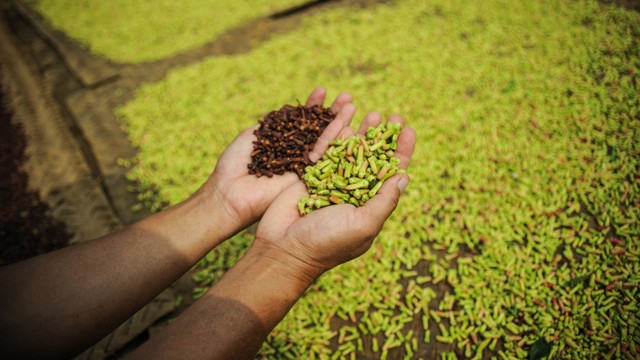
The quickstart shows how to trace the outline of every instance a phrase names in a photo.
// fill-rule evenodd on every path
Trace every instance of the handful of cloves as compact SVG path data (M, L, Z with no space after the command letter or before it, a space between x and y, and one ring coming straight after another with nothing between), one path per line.
M265 176L281 175L287 172L295 172L300 179L303 175L305 166L313 164L310 160L308 155L317 140L329 123L334 120L336 115L328 108L317 105L308 107L301 105L296 106L286 105L276 111L272 111L261 120L259 128L254 133L257 138L253 143L254 149L251 154L251 161L248 165L248 172L258 177Z
M398 168L400 160L395 156L394 152L397 148L397 139L402 129L402 125L398 123L387 122L376 127L370 127L365 136L354 135L346 139L338 139L331 142L329 148L320 160L313 166L306 166L303 178L308 188L309 196L301 198L297 206L301 215L307 214L316 209L335 204L351 204L357 207L361 206L376 195L386 179L403 170Z

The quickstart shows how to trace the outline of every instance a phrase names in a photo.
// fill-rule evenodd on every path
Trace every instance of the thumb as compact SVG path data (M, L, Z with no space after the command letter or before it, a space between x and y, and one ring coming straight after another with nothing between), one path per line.
M360 208L358 209L362 211L362 221L367 223L367 228L372 229L380 229L386 220L397 206L401 194L409 183L409 177L405 174L397 174L387 180L382 186L377 194Z

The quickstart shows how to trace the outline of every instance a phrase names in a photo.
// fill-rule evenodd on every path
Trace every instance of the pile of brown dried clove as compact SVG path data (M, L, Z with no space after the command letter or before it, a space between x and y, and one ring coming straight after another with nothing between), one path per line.
M254 149L251 155L251 162L248 166L249 174L254 174L258 177L265 176L281 175L287 172L294 172L302 179L305 167L313 164L309 159L309 153L326 127L337 116L328 108L324 108L319 105L308 107L301 105L296 106L286 105L279 110L272 111L260 122L260 126L254 133L258 139L254 143Z

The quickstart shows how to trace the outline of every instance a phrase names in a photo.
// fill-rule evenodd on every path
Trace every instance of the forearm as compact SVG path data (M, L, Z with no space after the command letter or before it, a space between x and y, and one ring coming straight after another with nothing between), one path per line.
M92 241L0 268L0 349L5 353L26 354L68 357L82 350L105 335L146 304L183 274L211 249L235 231L221 209L209 206L203 201L204 197L195 197L183 203L113 234Z
M254 246L217 284L167 328L151 339L131 356L137 358L242 359L253 359L261 344L274 327L279 323L312 282L321 273L302 272L297 264L288 263L289 259L279 258L280 254Z

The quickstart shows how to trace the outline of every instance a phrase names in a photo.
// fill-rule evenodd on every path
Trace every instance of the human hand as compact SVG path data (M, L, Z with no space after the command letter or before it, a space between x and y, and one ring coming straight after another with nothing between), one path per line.
M218 160L215 170L198 193L213 203L212 206L222 207L236 230L242 229L259 219L279 193L299 180L295 173L288 173L271 177L258 177L248 174L247 165L251 161L250 154L253 150L253 143L256 139L254 132L260 125L255 125L239 134L235 140L227 147ZM317 161L327 149L330 141L338 135L344 127L348 126L355 112L350 94L343 93L338 96L331 106L331 110L337 114L335 120L328 125L317 141L309 156L312 161ZM305 106L322 105L325 99L326 93L325 88L317 88L309 95Z
M287 266L295 268L299 276L315 278L325 271L359 256L368 250L386 220L396 207L401 193L408 183L409 177L405 174L396 174L385 182L376 196L359 208L349 204L334 205L319 209L305 216L299 214L296 205L301 197L307 195L306 186L302 181L298 181L276 199L264 215L257 231L254 247L260 248L264 254L271 253L274 260L288 262ZM416 134L412 128L405 126L398 138L398 146L395 154L400 160L400 168L407 169L415 146ZM359 128L358 134L365 135L367 127L375 127L382 121L378 113L369 113ZM351 128L345 128L339 136L350 137L354 132ZM403 119L398 115L390 117L389 121L402 123Z

